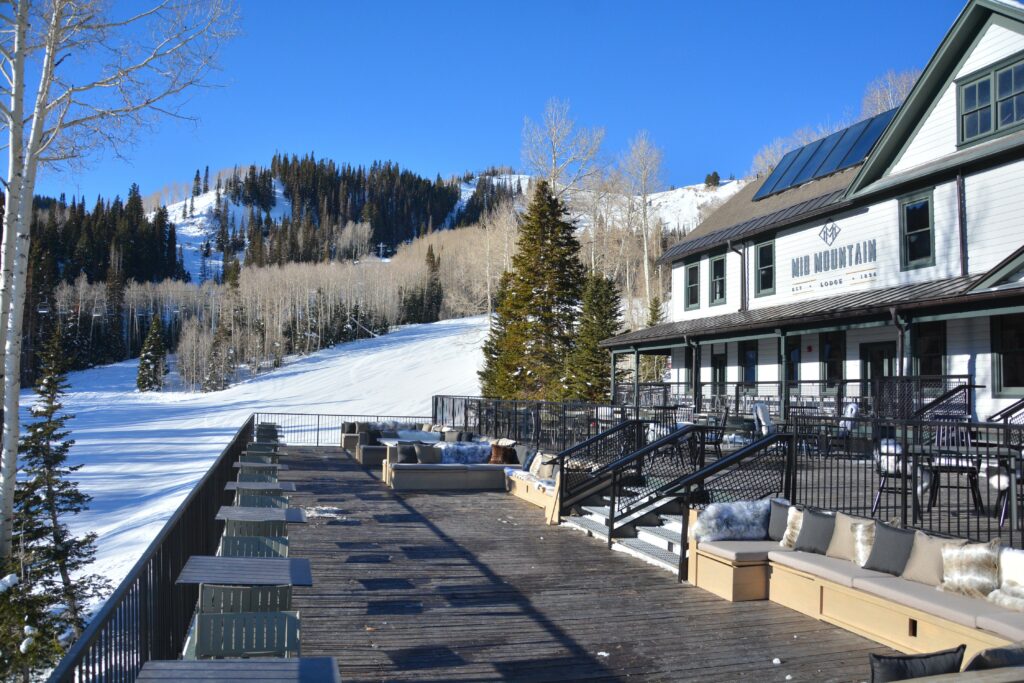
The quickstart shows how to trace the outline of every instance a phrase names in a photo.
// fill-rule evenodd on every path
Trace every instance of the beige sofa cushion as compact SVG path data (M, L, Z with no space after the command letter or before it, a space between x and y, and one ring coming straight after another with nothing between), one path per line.
M778 564L813 575L825 580L848 587L852 587L854 579L886 576L884 574L859 567L851 561L798 551L786 552L776 550L769 553L769 560Z
M943 582L943 564L942 549L944 545L949 544L960 546L966 543L966 539L953 539L934 537L917 530L914 538L911 552L901 577L908 580L917 582L932 586L937 586Z
M698 549L707 553L731 562L748 562L767 561L769 552L780 550L778 542L773 540L733 541L725 540L723 541L707 541L699 543ZM789 552L787 549L781 552Z
M856 523L868 523L873 521L867 518L852 516L841 512L837 512L832 538L825 553L826 556L850 561L854 560L855 545L852 525Z
M970 598L959 594L944 592L932 586L896 577L885 578L859 578L854 581L854 588L904 606L912 608L972 628L977 626L977 619L983 615L991 615L1004 612L981 599Z
M1013 641L1024 641L1024 613L1012 612L1000 609L989 614L979 615L977 619L977 627L986 630Z

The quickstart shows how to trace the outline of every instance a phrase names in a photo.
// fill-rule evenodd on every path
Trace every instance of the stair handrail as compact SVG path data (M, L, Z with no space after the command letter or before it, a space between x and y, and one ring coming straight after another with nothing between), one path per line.
M699 431L705 432L711 429L718 429L718 427L713 426L690 424L678 429L663 437L627 455L620 459L601 468L592 473L595 475L605 474L615 470L619 470L638 459L691 432Z
M1024 422L1024 397L1007 406L987 418L987 422L1001 422L1007 424L1016 424L1019 422Z
M572 463L573 457L582 454L591 455L595 447L602 442L622 436L634 443L630 446L627 442L627 448L634 450L641 443L644 427L644 420L634 418L621 422L598 434L562 451L544 464L557 464L559 484L556 488L557 510L561 511L566 500L570 501L581 492L591 487L595 479L593 471L573 470ZM624 434L632 429L632 435ZM583 481L576 481L581 475Z
M759 439L726 456L721 458L710 464L704 464L696 470L658 487L656 491L649 495L648 499L674 497L679 498L681 489L688 489L694 485L702 483L709 477L756 454L760 454L769 446L781 441L790 441L790 451L783 483L783 495L791 498L795 452L795 438L793 434L780 432ZM613 496L609 507L608 524L610 530L614 529L615 522L636 512L634 508L627 508L620 513L616 512L615 480L612 484ZM622 470L615 470L616 475Z
M911 415L910 420L927 420L929 414L939 408L943 408L945 413L945 408L943 404L948 403L960 393L964 394L963 398L966 408L965 413L968 418L973 411L972 404L972 391L983 386L968 383L959 385L950 389L922 406Z
M572 455L581 450L587 449L595 443L604 439L612 434L625 429L632 425L639 425L642 421L636 418L632 418L623 421L610 428L591 437L560 452L544 464L555 464L562 465L567 457Z

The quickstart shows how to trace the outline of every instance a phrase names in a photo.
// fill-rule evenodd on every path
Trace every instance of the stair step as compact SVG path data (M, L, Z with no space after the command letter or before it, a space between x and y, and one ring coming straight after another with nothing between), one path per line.
M674 533L677 539L680 537L682 530L682 515L674 514L662 514L658 516L662 519L662 528Z
M599 522L603 520L606 523L609 513L609 506L602 506L587 505L582 506L582 510L586 512L593 520Z
M674 532L662 526L640 526L636 528L637 538L668 552L679 555L680 551L680 534L678 530Z
M576 516L570 516L562 520L562 525L570 527L588 534L590 536L606 541L608 540L607 526L588 517Z
M613 545L613 549L638 558L652 565L674 573L678 571L679 556L673 553L646 542L637 538L627 538L616 541Z

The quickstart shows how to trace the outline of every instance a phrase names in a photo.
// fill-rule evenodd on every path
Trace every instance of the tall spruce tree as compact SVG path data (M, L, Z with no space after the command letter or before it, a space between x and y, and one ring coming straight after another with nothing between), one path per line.
M201 178L199 169L197 167L195 173L192 190L192 196L198 196L201 192Z
M667 357L659 355L641 355L640 376L640 382L663 382L667 369ZM647 327L653 327L664 322L665 318L662 309L663 305L660 296L656 295L652 298L648 308Z
M167 372L167 352L163 339L163 331L160 316L158 312L153 315L151 324L140 353L137 377L137 388L141 391L159 391L163 386L164 376Z
M599 346L600 342L619 333L621 326L620 296L614 280L593 272L588 276L583 290L582 305L575 344L567 359L565 374L566 378L564 398L594 402L607 402L610 397L610 353Z
M480 375L484 395L502 398L551 399L560 397L564 390L563 373L568 355L572 348L585 270L578 257L579 245L564 205L552 193L547 183L541 180L537 185L522 223L511 270L502 277L498 293L495 320L484 347L485 365Z
M17 483L14 508L16 539L13 558L19 582L9 597L16 614L9 614L8 600L1 600L0 633L3 669L14 666L23 674L53 665L60 658L65 633L70 632L77 638L85 628L88 606L107 592L109 585L102 577L82 572L94 560L96 536L93 532L77 538L69 530L66 519L85 510L91 498L79 490L74 475L82 465L67 465L67 456L73 444L65 423L73 416L63 413L62 397L68 387L61 329L56 326L43 353L37 401L30 409L35 421L28 425L19 449L23 476Z

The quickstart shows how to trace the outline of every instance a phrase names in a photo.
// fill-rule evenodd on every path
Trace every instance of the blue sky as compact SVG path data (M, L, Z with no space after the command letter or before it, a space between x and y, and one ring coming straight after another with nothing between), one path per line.
M268 164L274 151L315 154L354 164L389 158L421 174L447 176L496 164L521 166L520 138L524 116L538 118L548 97L567 99L579 124L606 127L605 156L615 158L638 130L645 129L664 151L666 186L701 182L707 172L743 175L761 144L801 127L857 114L865 84L888 69L922 68L962 8L962 0L862 0L858 2L615 2L604 0L554 0L410 2L378 0L355 2L241 0L241 34L224 50L218 88L198 93L187 108L201 119L197 124L167 121L141 139L127 160L97 157L80 173L44 171L37 189L42 194L124 195L130 182L139 182L144 196L173 181L189 182L196 167L218 168L250 163Z

